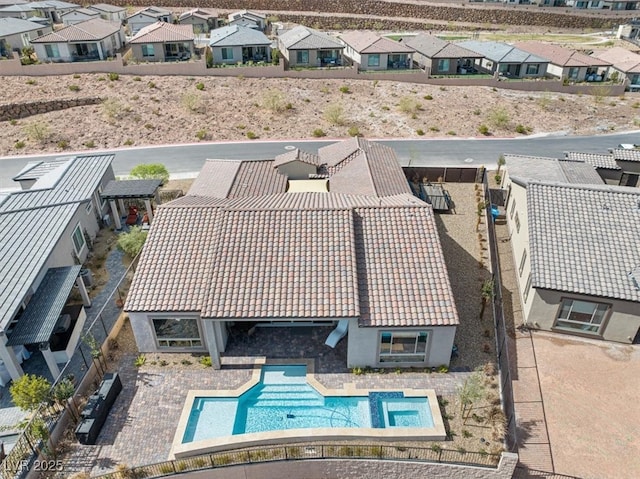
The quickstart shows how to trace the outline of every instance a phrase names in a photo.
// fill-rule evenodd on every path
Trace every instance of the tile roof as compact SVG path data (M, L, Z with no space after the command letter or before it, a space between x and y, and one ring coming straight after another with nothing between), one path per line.
M59 0L45 0L43 1L30 2L29 5L37 9L42 8L66 9L77 8L81 6L79 5Z
M13 5L7 6L0 8L0 13L4 13L25 12L33 12L36 10L28 4L16 4L18 5Z
M640 161L640 149L633 149L613 148L611 152L615 160L627 161L638 162Z
M595 57L610 62L614 68L625 73L640 73L640 55L639 55L621 47L615 47L601 52L595 53L592 55Z
M225 27L219 28L211 31L210 36L210 46L220 47L231 46L256 45L271 45L271 40L263 33L254 29L237 25L231 25Z
M91 200L93 193L110 167L114 155L98 155L83 157L73 157L64 162L59 168L41 176L32 189L12 193L6 196L0 204L0 284L0 328L5 327L40 273L80 205Z
M406 38L404 41L405 44L413 48L418 52L429 58L482 58L482 55L469 49L464 48L457 44L446 41L434 35L418 34L418 35Z
M622 169L616 163L613 155L609 154L600 154L576 152L567 152L566 155L567 160L574 161L582 161L591 165L598 169L607 169L618 170Z
M40 24L19 18L8 17L6 18L0 18L0 37L23 33L32 31L37 30L42 30L43 26Z
M163 16L168 16L173 15L171 11L162 8L151 6L140 10L131 15L127 17L128 19L138 15L142 15L147 16L154 18L159 18Z
M228 16L228 20L233 20L244 17L254 18L258 20L266 20L267 16L266 14L250 10L243 9L239 11L230 13Z
M127 10L126 9L125 7L110 5L111 4L94 4L87 7L88 8L106 12L115 13L123 11Z
M184 20L188 18L195 17L207 20L211 18L217 18L217 14L213 12L198 8L196 8L191 10L184 12L179 16L179 20Z
M120 23L107 21L100 18L94 18L88 20L64 27L64 28L37 38L31 41L31 43L54 43L73 42L97 40L101 40L120 31L122 27Z
M312 49L343 49L345 46L336 39L325 33L301 25L278 35L281 43L289 50Z
M105 199L130 198L153 198L157 192L162 182L160 179L142 179L138 180L111 180L105 187L100 196Z
M516 42L514 46L530 53L549 59L551 63L563 67L604 67L611 66L610 62L550 43L534 41L525 41L521 42Z
M386 37L381 37L372 32L354 31L341 35L340 38L345 44L351 46L357 53L412 53L416 50L400 42L397 42Z
M526 184L532 181L548 181L564 183L591 184L602 184L604 182L592 165L581 161L560 160L556 158L539 157L520 155L505 154L506 168L510 178L516 181L520 180Z
M631 273L640 266L640 249L637 242L640 237L640 190L635 188L608 186L585 186L532 183L527 189L527 207L529 226L529 238L532 269L532 283L534 287L638 302L640 298L640 290Z
M503 43L490 41L469 40L457 43L458 45L484 55L488 59L494 62L501 63L549 63L548 59L519 49L511 45Z
M299 149L300 148L295 148L295 149L279 155L275 157L274 166L276 167L296 161L316 166L320 166L321 162L320 157L317 155L309 153Z
M141 44L173 42L193 41L195 37L192 25L186 25L172 24L166 22L158 21L156 23L146 26L139 30L137 34L128 42L131 44Z
M61 15L63 19L64 17L74 13L80 13L84 15L94 17L100 14L97 11L86 8L76 8L72 10L65 13Z

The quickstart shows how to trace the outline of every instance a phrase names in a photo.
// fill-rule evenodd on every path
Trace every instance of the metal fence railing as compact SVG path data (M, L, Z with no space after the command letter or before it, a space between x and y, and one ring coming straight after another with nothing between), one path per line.
M111 291L105 291L94 298L94 307L102 304L97 313L90 312L82 336L70 360L61 371L60 375L53 380L52 391L61 380L71 379L75 387L73 396L77 397L83 393L80 389L84 382L85 375L94 368L96 373L95 380L100 381L105 371L102 352L106 346L107 339L121 312L121 306L125 299L137 265L137 257L126 270ZM32 416L13 447L0 466L0 479L21 479L26 476L40 453L46 453L47 444L46 437L51 434L61 417L65 409L63 405L53 402L40 406Z
M218 452L142 466L106 474L98 477L102 479L118 479L122 477L143 477L149 479L200 470L240 465L278 461L326 459L361 459L376 460L413 461L493 468L497 468L501 455L470 451L442 449L438 447L426 448L383 445L320 444L314 443L309 445L287 445L262 447L242 450Z
M494 222L492 218L491 205L491 197L486 173L483 179L484 195L486 203L486 211L487 225L494 291L492 304L496 337L496 349L503 408L507 421L507 432L505 440L508 451L517 452L517 438L515 410L510 369L509 351L507 339L507 333L503 305L499 255Z

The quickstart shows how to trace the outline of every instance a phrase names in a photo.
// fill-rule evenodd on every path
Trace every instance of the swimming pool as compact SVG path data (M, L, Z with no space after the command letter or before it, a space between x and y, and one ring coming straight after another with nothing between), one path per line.
M189 390L171 448L170 457L174 459L212 452L259 445L277 445L299 441L372 440L445 440L446 433L440 412L435 391L431 389L379 390L359 389L352 383L345 383L342 389L328 389L315 378L313 360L281 361L277 364L264 364L264 359L257 358L251 380L236 389L228 390Z
M219 397L195 397L182 441L184 443L243 434L295 429L334 428L387 428L400 427L423 428L434 427L427 397L405 398L403 392L371 392L365 396L324 396L308 383L306 365L270 365L263 366L259 383L237 398Z

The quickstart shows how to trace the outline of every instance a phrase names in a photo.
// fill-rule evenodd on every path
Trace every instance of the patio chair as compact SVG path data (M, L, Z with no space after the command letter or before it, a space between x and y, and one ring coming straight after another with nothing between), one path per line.
M332 348L335 348L339 341L346 335L348 331L349 321L348 319L339 320L337 327L332 331L325 341L325 345L326 345Z

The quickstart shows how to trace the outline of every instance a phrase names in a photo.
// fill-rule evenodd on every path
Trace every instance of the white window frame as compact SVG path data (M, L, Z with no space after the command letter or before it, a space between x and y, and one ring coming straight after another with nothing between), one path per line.
M532 279L532 275L533 274L529 273L523 294L523 299L524 303L527 303L528 297L531 289Z
M554 325L554 329L558 329L563 331L590 335L601 336L604 329L607 317L611 308L610 304L571 298L562 298L558 311ZM590 305L594 306L589 321L584 321L571 317L575 310L576 314L586 315L585 311L577 311L577 307ZM564 313L567 317L562 317Z
M525 249L524 248L521 260L519 266L519 276L521 277L524 270L524 267L526 263L527 255L527 250Z
M519 214L516 212L514 220L516 228L516 232L518 233L520 232L521 222L520 224Z
M81 223L79 221L76 226L73 230L71 237L75 253L79 257L87 246L86 241L82 227ZM76 243L76 235L79 234L82 240L82 244L78 249L78 245Z
M93 209L93 202L91 201L89 201L86 206L85 208L86 212L86 214L91 214L91 213Z
M380 330L378 337L378 362L387 364L404 363L411 363L422 364L426 362L428 350L428 344L431 332L427 330L399 331L389 330ZM414 352L410 353L393 350L394 338L401 339L410 339L412 336L414 339ZM391 335L388 352L383 350L383 344L382 340L384 335ZM424 351L420 351L420 345L424 345ZM424 338L424 341L419 341L420 338Z
M512 202L511 208L510 211L510 218L513 219L514 214L516 207L516 202L515 197Z

